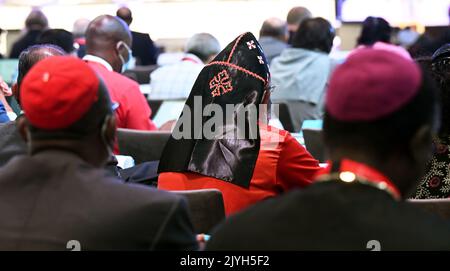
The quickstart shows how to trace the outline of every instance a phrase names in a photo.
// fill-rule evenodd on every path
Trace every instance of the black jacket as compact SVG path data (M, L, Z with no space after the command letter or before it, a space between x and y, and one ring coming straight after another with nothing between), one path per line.
M153 65L157 64L158 50L148 34L136 32L132 31L132 54L136 59L136 65Z
M41 152L32 156L19 156L14 158L0 170L0 212L3 216L0 220L0 250L65 250L70 240L80 243L81 250L188 250L196 249L197 245L184 200L172 194L139 185L126 184L119 180L107 177L104 170L94 168L75 155L64 151L52 150Z
M417 209L404 202L397 202L388 194L381 190L361 184L347 184L335 182L328 182L315 184L301 191L295 191L283 196L262 203L246 211L231 218L213 232L212 237L207 247L208 250L370 250L366 247L374 248L371 243L379 243L381 250L450 250L450 224L432 215Z
M42 32L41 30L30 30L23 36L13 44L10 54L10 58L19 58L20 53L24 50L28 48L30 46L37 44L37 41L39 37Z
M9 160L15 156L27 153L27 146L20 135L17 129L16 121L11 121L6 123L0 124L0 167L6 164Z

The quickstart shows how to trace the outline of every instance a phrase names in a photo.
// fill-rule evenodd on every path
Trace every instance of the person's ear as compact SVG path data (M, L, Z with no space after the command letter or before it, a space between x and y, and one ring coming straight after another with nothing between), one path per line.
M31 137L30 134L28 122L28 120L23 116L16 120L16 123L18 131L23 140L28 143L29 142Z
M111 115L106 118L102 128L102 136L106 144L112 149L115 143L116 135L116 120L114 115Z
M426 168L425 167L427 163L431 158L432 156L432 146L433 134L432 129L430 125L422 125L416 132L413 136L410 142L409 148L410 148L411 157L416 164L420 167Z

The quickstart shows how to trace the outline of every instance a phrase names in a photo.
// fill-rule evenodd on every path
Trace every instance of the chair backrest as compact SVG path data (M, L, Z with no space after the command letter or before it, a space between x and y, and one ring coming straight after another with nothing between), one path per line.
M194 229L196 233L208 233L225 218L225 212L222 194L220 190L214 189L204 189L200 190L173 191L171 191L179 195L184 196L187 200L192 223L193 223Z
M294 133L298 131L295 131L292 119L289 111L288 106L286 103L278 103L279 105L279 109L278 107L279 112L278 113L278 117L284 128L284 130L286 130L291 133Z
M132 156L136 164L143 163L141 162L160 160L162 153L171 133L170 132L152 131L142 131L138 130L126 129L119 128L117 131L117 135L120 153L120 154Z
M123 74L133 80L137 81L140 84L149 84L150 80L150 75L153 71L157 69L159 67L156 65L151 65L147 66L136 66L135 68L127 70Z
M153 100L147 99L148 104L152 111L152 117L151 115L152 120L154 119L158 112L161 106L164 101L165 100Z
M419 199L417 200L408 200L407 202L418 207L423 209L429 212L436 214L441 217L445 219L450 219L450 199Z
M321 162L325 162L326 160L324 146L322 135L322 130L316 129L302 129L305 144L306 148L314 158Z

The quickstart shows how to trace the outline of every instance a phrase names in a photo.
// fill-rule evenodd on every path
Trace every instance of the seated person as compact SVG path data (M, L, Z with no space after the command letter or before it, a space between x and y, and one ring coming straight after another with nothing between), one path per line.
M417 189L415 197L419 199L440 198L450 198L450 192L450 112L450 44L446 44L436 51L431 60L428 66L440 90L441 104L441 118L442 122L438 136L434 141L434 151L433 156L428 165L426 173L423 177Z
M412 59L408 51L402 47L395 45L391 43L391 38L393 30L389 23L384 19L380 17L375 17L369 16L363 21L361 33L357 41L357 46L350 54L350 55L357 52L361 49L370 47L376 49L389 51L397 54L407 59Z
M307 119L323 119L323 107L324 101L329 79L337 63L329 57L331 51L335 34L334 29L328 21L322 18L313 18L304 20L292 40L292 48L287 48L276 58L272 62L270 66L272 75L272 82L277 88L272 97L275 104L283 103L287 105L287 108L292 121L293 131L300 132L302 127L303 121Z
M393 53L382 50L364 49L350 57L332 76L326 100L326 112L324 122L324 143L330 156L329 167L319 174L315 183L306 189L296 191L262 203L229 219L213 233L206 249L213 250L366 250L373 248L383 250L450 250L450 224L434 215L425 212L410 204L403 201L415 187L418 179L422 175L431 150L432 135L437 129L437 95L430 80L415 63Z
M54 56L62 56L66 54L60 47L47 44L41 45L34 45L27 48L19 55L18 74L17 82L12 86L13 94L20 106L20 90L23 79L30 69L38 62L46 58ZM12 121L4 124L0 124L0 166L5 165L9 160L18 155L22 154L26 154L27 150L26 144L21 137L17 130L17 121Z
M109 15L101 15L94 19L88 26L86 33L86 54L83 58L99 75L105 83L108 89L111 100L119 105L115 113L117 118L117 127L140 130L158 130L150 118L152 112L144 96L141 92L138 84L120 73L125 70L131 58L131 48L132 38L127 24L120 19ZM117 145L114 153L118 153Z
M13 93L20 106L21 103L20 97L20 90L23 79L33 66L40 61L46 58L54 56L61 56L66 54L63 49L57 46L49 44L31 46L22 52L19 57L18 74L18 78L16 84L13 85ZM17 131L17 126L15 120L4 124L0 124L0 166L2 166L15 156L21 154L26 154L27 150L27 146ZM155 179L157 167L154 162L145 162L130 168L123 170L117 166L117 161L114 155L112 155L106 167L110 173L128 182L134 182L147 183L151 182Z
M267 105L270 99L270 75L266 59L255 37L250 33L244 33L231 43L209 64L201 72L186 103L185 108L166 146L160 161L158 187L167 190L188 190L212 188L218 188L223 194L226 214L229 215L239 211L255 203L292 189L309 185L312 178L320 168L318 162L287 132L267 125L268 118ZM202 127L198 127L195 114L189 116L188 111L204 113L211 107L219 107L221 112L227 112L222 121L222 116L204 117L201 123ZM226 125L216 125L217 134L210 136L202 132L217 117ZM244 107L250 111L238 123ZM181 137L177 129L181 127L189 133ZM229 112L228 105L236 106L235 111Z
M197 244L188 215L186 202L178 196L139 185L125 184L121 180L107 176L102 168L112 153L115 136L115 117L107 90L95 73L85 62L76 58L64 56L56 56L42 60L34 66L23 80L20 94L24 115L18 121L19 131L28 144L28 155L21 155L12 160L0 169L0 211L3 218L0 222L0 250L66 250L69 240L74 240L81 246L81 250L182 250L197 249Z
M187 41L185 50L186 54L179 62L173 64L160 67L150 74L150 81L151 91L149 95L149 99L156 100L186 100L198 76L204 65L210 62L220 51L220 44L214 36L206 33L200 33L194 35Z

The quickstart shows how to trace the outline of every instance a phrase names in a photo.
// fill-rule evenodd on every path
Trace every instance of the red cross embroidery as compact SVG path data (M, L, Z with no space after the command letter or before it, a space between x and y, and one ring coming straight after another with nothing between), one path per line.
M213 97L220 96L224 94L233 90L233 88L231 84L231 80L226 70L224 70L219 73L210 81L209 85L211 90L212 90L211 94Z
M247 47L248 45L249 50L256 49L256 44L255 46L254 40L250 40L252 41L247 42Z

